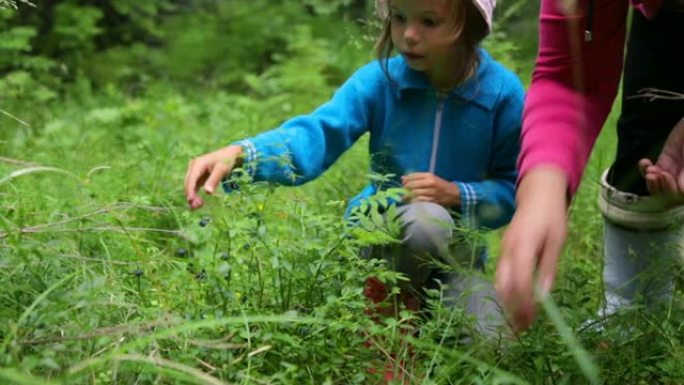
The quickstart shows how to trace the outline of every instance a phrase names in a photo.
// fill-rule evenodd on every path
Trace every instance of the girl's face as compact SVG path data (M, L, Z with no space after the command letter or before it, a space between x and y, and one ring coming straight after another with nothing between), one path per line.
M452 76L458 67L458 57L454 35L455 26L449 2L456 0L390 0L391 36L393 44L405 59L409 67L415 70L425 72L432 84L438 87L448 87Z

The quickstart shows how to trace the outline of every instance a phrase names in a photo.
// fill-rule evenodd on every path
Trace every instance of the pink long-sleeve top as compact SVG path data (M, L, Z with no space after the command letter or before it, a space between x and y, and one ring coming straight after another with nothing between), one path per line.
M541 165L554 165L565 171L569 184L568 194L571 198L576 192L593 145L609 113L617 92L621 74L627 21L628 0L592 0L580 0L574 10L563 10L562 0L542 0L540 13L539 52L524 108L521 153L519 159L519 179L530 170ZM661 0L632 0L631 4L648 18L653 17L661 6ZM586 39L587 30L591 31L591 39Z

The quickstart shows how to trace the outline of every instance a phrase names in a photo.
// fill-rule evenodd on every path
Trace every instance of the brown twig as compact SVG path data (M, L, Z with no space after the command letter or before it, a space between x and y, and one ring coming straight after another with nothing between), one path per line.
M210 373L218 370L219 369L202 360L198 358L196 358L199 364L210 370Z
M27 166L39 166L39 164L35 163L11 158L0 156L0 162L16 165Z
M78 255L60 255L60 258L66 258L84 261L98 263L106 263L114 265L139 265L141 261L123 261L113 260L98 258L87 257Z
M133 326L129 325L120 325L100 328L88 333L80 335L71 335L73 336L63 335L15 341L18 345L37 345L54 343L58 342L90 340L91 339L106 336L116 335L125 333L130 334L134 334L162 326L171 326L179 323L179 320L173 320L167 316L160 320L157 320L142 324Z
M233 333L229 335L217 340L189 340L186 342L194 346L211 349L216 349L220 350L229 349L239 349L248 347L248 344L244 343L232 343L226 342L234 338L235 334Z
M136 232L158 232L178 235L182 235L181 230L174 230L150 228L132 227L121 227L107 226L105 227L92 227L88 228L64 229L48 230L50 229L38 230L29 228L21 229L20 232L26 234L35 234L49 232L59 233L78 232L113 232L124 233L129 231ZM7 235L6 233L0 233L0 238Z
M118 203L112 206L103 208L93 212L55 222L21 228L16 231L23 234L31 234L44 233L49 231L56 232L70 232L91 231L96 232L113 231L120 232L133 231L160 232L181 235L181 231L177 230L158 229L150 228L124 228L111 226L105 227L97 227L73 229L62 229L52 230L52 228L65 225L91 217L109 213L116 210L135 208L139 208L162 212L168 210L167 208L150 206L141 206L128 203ZM0 232L0 239L7 237L12 232Z
M0 109L0 113L7 116L12 119L16 121L25 126L30 127L30 124L29 124L15 116L8 112L4 110Z

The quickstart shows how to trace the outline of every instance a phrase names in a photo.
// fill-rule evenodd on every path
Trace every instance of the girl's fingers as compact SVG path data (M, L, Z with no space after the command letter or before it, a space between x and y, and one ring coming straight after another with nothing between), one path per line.
M199 190L200 186L201 186L205 183L208 178L210 174L210 172L211 171L207 170L205 172L200 175L199 179L196 180L196 186L195 191L194 191L196 196L198 196L197 193Z
M408 181L403 183L403 187L409 190L414 191L414 190L428 187L432 185L431 181L427 179L416 179L414 180Z
M189 205L191 209L196 209L202 206L203 205L203 201L200 196L195 196L195 197L188 201Z
M434 174L428 173L411 173L401 177L402 186L406 188L413 188L429 186L434 184L435 178Z
M197 193L201 185L205 184L213 170L212 168L212 164L207 162L204 158L200 158L195 160L191 161L186 176L185 187L186 199L191 209L195 209L203 205L203 201Z
M402 180L409 181L420 179L424 179L425 178L434 175L430 173L423 173L419 172L417 173L410 173L403 176L402 175Z
M431 197L435 195L433 190L429 188L424 188L410 189L409 187L410 195L414 197L424 196Z
M205 191L209 194L213 194L221 180L232 170L232 163L219 162L215 164L211 173L206 180L204 187Z
M434 202L434 198L427 196L418 196L412 201L415 202Z
M408 203L412 201L413 197L412 193L409 191L407 192L401 196L402 202L404 203Z
M189 165L185 180L185 191L186 197L189 203L196 197L197 188L198 184L197 183L201 176L206 173L205 167L196 160L192 160Z

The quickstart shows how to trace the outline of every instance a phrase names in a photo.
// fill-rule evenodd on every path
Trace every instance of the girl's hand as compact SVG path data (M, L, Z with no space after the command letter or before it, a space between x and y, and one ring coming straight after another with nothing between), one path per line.
M534 285L539 287L542 295L549 293L555 279L557 264L565 242L567 230L567 178L561 170L552 166L542 166L528 172L520 182L517 194L517 208L510 224L504 234L501 244L501 252L496 272L495 285L499 299L511 322L513 330L517 332L527 329L534 319L535 313Z
M205 192L210 195L214 193L221 180L232 171L242 154L242 148L236 145L232 145L190 160L185 179L185 191L186 199L191 209L196 209L202 206L204 202L197 192L203 183Z
M402 199L406 202L431 202L439 204L445 207L460 206L460 192L458 186L454 183L445 180L430 173L412 173L402 177L402 185L410 192Z
M681 204L684 200L684 118L674 128L668 137L655 165L650 159L644 158L639 161L639 168L645 179L648 190L654 196L660 196L666 199L669 204Z

